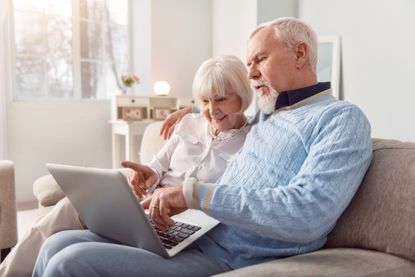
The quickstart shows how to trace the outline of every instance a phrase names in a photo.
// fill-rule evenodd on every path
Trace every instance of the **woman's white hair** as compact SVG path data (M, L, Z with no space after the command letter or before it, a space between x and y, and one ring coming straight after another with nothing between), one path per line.
M264 23L260 25L251 33L250 38L251 38L260 30L266 27L272 27L275 33L275 38L279 41L285 44L287 48L291 50L295 46L299 43L305 43L308 47L308 62L313 73L316 73L317 62L318 48L317 36L313 29L309 25L302 21L298 19L291 17L283 17L275 20Z
M244 112L251 104L253 92L247 77L248 73L246 68L240 59L234 56L220 56L218 57L209 59L202 63L195 75L192 88L194 99L198 100L202 97L211 98L215 92L220 97L225 97L226 94L230 93L234 93L240 96L242 103L241 112Z

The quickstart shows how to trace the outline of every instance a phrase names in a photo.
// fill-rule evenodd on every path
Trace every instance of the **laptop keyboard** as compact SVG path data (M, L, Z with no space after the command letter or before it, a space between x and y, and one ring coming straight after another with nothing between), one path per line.
M171 227L164 231L162 231L156 227L155 226L150 217L147 215L150 222L153 228L154 228L158 235L163 245L166 249L170 249L177 245L177 244L181 242L192 235L196 232L201 229L201 227L194 225L188 224L181 222L176 221L174 226Z

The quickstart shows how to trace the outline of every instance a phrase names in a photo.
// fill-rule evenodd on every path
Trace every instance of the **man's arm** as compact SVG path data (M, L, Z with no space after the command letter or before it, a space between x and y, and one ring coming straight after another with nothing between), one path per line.
M309 154L296 176L292 178L287 186L276 186L259 189L251 189L233 184L227 184L220 181L216 184L196 183L184 186L185 196L190 194L191 199L186 199L186 203L190 203L190 208L201 209L225 224L248 230L262 236L288 241L303 243L310 242L328 233L351 200L362 180L371 160L372 152L370 132L370 126L366 118L357 108L349 106L339 111L322 125L309 150Z

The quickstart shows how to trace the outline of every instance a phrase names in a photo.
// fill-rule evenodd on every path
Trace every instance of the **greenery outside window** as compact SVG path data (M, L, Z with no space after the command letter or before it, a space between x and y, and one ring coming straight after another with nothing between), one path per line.
M109 99L121 86L119 75L128 73L130 68L129 29L129 0L13 0L12 8L13 12L14 40L13 48L14 100L87 99Z

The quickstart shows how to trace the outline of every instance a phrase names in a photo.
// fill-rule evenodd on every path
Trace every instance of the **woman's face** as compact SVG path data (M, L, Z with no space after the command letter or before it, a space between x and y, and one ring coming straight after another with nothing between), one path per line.
M238 128L241 122L241 111L242 101L239 95L235 93L228 93L223 97L218 96L215 91L209 98L204 97L200 97L201 109L202 113L213 127L219 132L227 130L232 129Z

